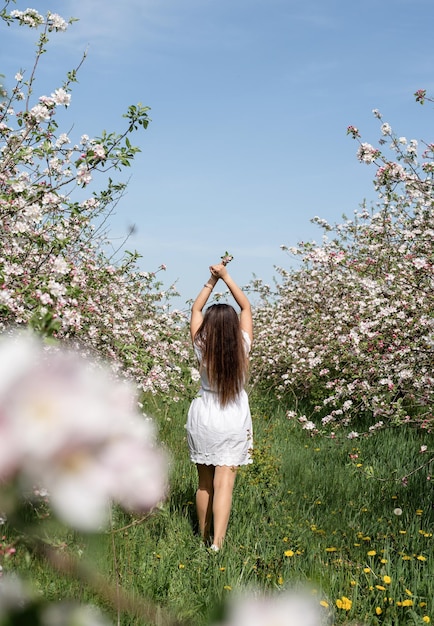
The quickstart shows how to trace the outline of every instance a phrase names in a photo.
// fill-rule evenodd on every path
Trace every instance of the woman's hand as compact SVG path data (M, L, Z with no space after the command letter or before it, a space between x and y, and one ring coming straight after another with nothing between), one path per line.
M226 268L224 264L220 263L209 267L211 274L217 278L221 278L224 279L227 275L228 273Z

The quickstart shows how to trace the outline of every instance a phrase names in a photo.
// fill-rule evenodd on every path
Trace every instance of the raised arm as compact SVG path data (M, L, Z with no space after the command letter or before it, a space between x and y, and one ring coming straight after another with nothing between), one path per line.
M224 281L241 310L240 317L240 322L241 328L249 335L251 342L253 338L253 325L251 307L250 303L246 295L229 274L224 264L218 264L210 267L211 275L218 280L220 278Z
M203 320L203 309L208 300L211 293L215 285L218 281L219 277L211 273L211 274L208 280L204 285L196 298L192 306L190 322L190 331L192 342Z

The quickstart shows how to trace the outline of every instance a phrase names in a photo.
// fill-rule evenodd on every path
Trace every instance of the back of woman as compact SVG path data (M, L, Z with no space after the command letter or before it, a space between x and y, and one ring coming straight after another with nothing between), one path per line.
M201 357L202 368L206 369L208 379L213 389L218 395L221 405L224 406L235 400L244 387L246 381L248 368L248 354L250 347L250 342L247 333L243 334L238 316L233 307L227 304L214 304L207 309L204 319L194 338L194 344Z
M244 388L248 372L248 359L252 338L252 320L250 303L245 295L229 275L224 264L211 266L211 275L193 304L190 324L191 336L200 367L201 385L198 395L191 403L187 420L187 438L191 461L197 464L199 483L196 498L200 534L205 541L209 541L212 519L214 523L214 538L211 548L216 551L221 547L226 533L231 508L233 487L238 466L251 463L252 437L252 423L248 398ZM239 317L232 306L225 304L213 304L203 315L203 309L213 288L219 279L223 279L241 310Z

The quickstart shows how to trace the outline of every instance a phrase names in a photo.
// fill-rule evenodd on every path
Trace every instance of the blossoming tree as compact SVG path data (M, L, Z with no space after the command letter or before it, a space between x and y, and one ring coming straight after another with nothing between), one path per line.
M264 290L263 305L256 309L254 383L277 390L280 397L290 394L310 400L321 422L306 420L305 427L315 431L330 424L333 428L363 414L371 416L371 431L386 424L412 420L425 428L432 428L434 322L433 316L434 270L434 219L433 202L434 144L428 143L420 154L417 141L396 136L377 110L373 112L382 125L378 148L361 141L358 129L350 126L347 133L359 142L357 157L362 162L376 167L374 184L379 200L371 207L363 205L352 218L333 226L318 217L313 220L325 231L322 243L300 243L296 248L281 247L299 260L299 267L290 270L278 269L281 279L276 298Z
M83 347L108 359L115 370L121 370L136 382L142 390L152 392L183 389L180 365L187 353L187 344L178 329L183 317L178 311L170 311L167 303L175 290L173 286L164 291L154 272L139 270L137 253L124 253L119 261L112 261L107 230L107 221L113 208L121 200L126 183L113 181L112 172L119 172L130 165L139 148L131 144L129 136L139 128L147 129L149 108L140 104L130 106L125 114L126 125L122 133L104 132L94 139L84 134L76 143L58 127L58 111L71 105L72 89L80 66L69 72L62 86L53 86L52 94L33 97L35 73L52 34L67 30L68 24L61 16L50 12L44 17L33 9L7 11L9 1L1 13L2 22L40 30L35 63L27 79L24 71L17 71L14 85L0 101L0 332L15 324L29 326L41 334L79 343ZM105 182L102 191L94 188L101 179Z

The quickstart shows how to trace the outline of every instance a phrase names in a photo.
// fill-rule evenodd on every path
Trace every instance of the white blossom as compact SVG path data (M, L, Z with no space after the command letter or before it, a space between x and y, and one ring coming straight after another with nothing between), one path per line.
M35 120L37 123L50 119L51 113L49 109L45 106L41 104L37 104L39 105L36 105L30 109L30 113Z
M67 22L59 15L55 13L48 12L48 19L50 23L49 28L49 30L62 31L66 31L68 26Z
M71 99L71 95L64 90L63 88L60 88L55 90L55 92L51 94L51 96L56 105L60 105L69 106Z
M76 180L78 185L86 186L88 183L93 179L89 170L85 165L81 165L77 170Z
M351 431L347 436L348 439L354 439L359 437L359 433L356 431Z

